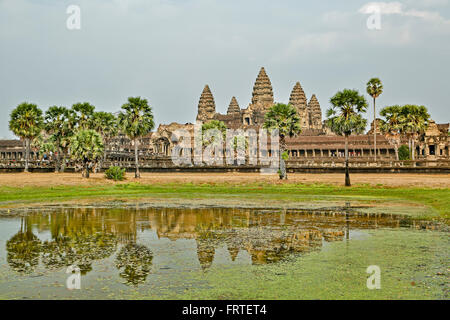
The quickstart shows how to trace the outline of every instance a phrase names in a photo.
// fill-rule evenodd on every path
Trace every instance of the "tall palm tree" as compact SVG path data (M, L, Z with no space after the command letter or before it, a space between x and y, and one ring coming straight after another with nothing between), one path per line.
M400 143L400 136L402 132L401 113L401 106L397 105L392 106L388 106L384 108L380 111L380 115L386 119L383 120L380 128L382 132L390 137L394 144L396 159L398 162L399 158L398 148Z
M135 178L140 178L138 155L138 139L143 136L149 134L154 127L154 123L152 110L147 100L140 97L129 97L128 102L120 107L124 110L119 115L119 128L134 142L135 154Z
M66 143L67 139L73 135L73 129L70 124L70 120L71 116L70 111L68 108L61 106L52 106L46 111L45 116L45 120L44 127L46 132L51 135L50 139L55 146L56 150L56 159L55 172L61 171L63 167L61 163L61 156Z
M71 154L73 159L83 163L84 171L84 176L89 179L89 165L93 162L97 161L102 158L104 150L103 142L100 135L96 131L92 130L80 130L71 138L70 148Z
M96 131L101 135L103 140L103 144L106 146L109 140L113 137L117 135L118 131L118 125L117 118L112 113L106 112L94 112L92 120L92 129ZM104 154L103 161L107 160L106 159L106 151Z
M409 142L411 155L411 159L415 161L415 141L419 135L423 133L426 130L430 116L426 107L425 106L409 105L404 105L401 109L400 121L402 124L402 128L404 132L409 138Z
M367 120L362 117L362 113L365 113L367 108L367 102L363 95L360 95L357 90L345 89L337 93L330 100L332 107L327 110L327 125L336 134L345 136L345 185L350 187L349 164L348 137L352 134L360 134L364 132L367 122Z
M296 108L289 104L283 104L280 103L273 105L265 115L265 121L263 125L264 128L270 131L274 130L278 130L280 142L280 165L279 169L280 179L287 179L287 174L286 169L285 160L287 160L286 145L286 137L292 137L297 135L301 133L300 117L297 112Z
M43 120L42 111L34 104L24 102L16 107L11 113L10 118L9 125L9 129L17 136L23 139L25 143L25 167L24 171L27 172L29 171L29 161L30 149L31 141L38 136L41 132L43 128Z
M92 129L91 127L93 115L94 115L95 108L96 107L87 102L83 102L85 103L77 103L72 106L72 109L75 113L75 118L79 129Z
M377 78L371 78L367 84L367 93L373 98L374 112L374 151L375 161L377 160L377 156L376 137L377 128L376 117L376 100L383 92L383 86L381 80Z

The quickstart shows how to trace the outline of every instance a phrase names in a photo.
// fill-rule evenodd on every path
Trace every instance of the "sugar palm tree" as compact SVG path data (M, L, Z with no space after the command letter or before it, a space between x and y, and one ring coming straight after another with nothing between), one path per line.
M56 159L55 172L62 171L63 167L61 163L61 155L63 154L64 148L67 142L67 139L73 135L73 128L70 123L71 119L71 113L69 109L65 107L61 106L52 106L46 111L45 116L45 120L44 127L46 132L51 135L49 140L55 145L56 151Z
M367 84L367 93L373 98L374 112L374 128L373 126L374 132L374 151L375 161L377 160L377 156L376 137L377 128L376 117L376 100L383 92L383 86L381 80L377 78L371 78Z
M398 150L400 142L400 137L402 132L401 113L401 106L397 105L392 106L388 106L384 108L380 111L380 115L386 119L381 122L381 131L385 134L390 138L394 144L396 158L397 162L399 159L399 155Z
M327 126L335 133L345 137L345 185L350 186L349 166L348 137L352 134L360 134L364 132L367 122L367 120L362 117L362 113L365 113L367 108L367 102L363 95L360 95L357 90L345 89L337 93L330 100L332 107L327 110Z
M101 135L103 140L103 144L106 146L109 141L112 137L116 136L118 132L118 125L117 118L112 113L106 112L94 112L92 120L92 128L96 131ZM106 151L104 154L103 161L107 160L106 159Z
M9 129L17 136L24 140L25 144L25 167L24 171L27 172L29 171L29 164L30 146L33 139L40 135L43 128L43 120L42 111L34 104L24 102L16 107L11 113L10 118L9 125Z
M101 136L94 130L80 130L71 138L70 149L71 155L74 160L78 161L83 163L84 171L84 176L89 179L89 165L96 161L100 160L103 157L104 147Z
M154 127L154 123L152 110L147 100L140 97L129 97L127 103L122 106L122 111L119 115L119 128L134 142L135 154L135 178L140 178L138 155L138 142L139 138L149 134Z
M265 121L263 125L264 128L270 130L268 131L278 130L279 137L280 143L280 165L279 169L280 179L287 179L287 174L286 169L285 160L287 160L286 145L286 137L292 137L298 135L301 131L300 118L297 112L296 108L289 104L283 104L279 103L274 105L273 105L265 115Z
M409 105L404 105L401 109L400 121L401 123L403 132L408 136L410 145L411 159L415 161L415 142L416 138L426 130L430 116L426 107L425 106Z
M92 119L94 114L95 108L94 106L87 102L83 102L85 103L77 103L72 106L72 109L75 113L75 118L79 129L92 129L91 125L92 123Z

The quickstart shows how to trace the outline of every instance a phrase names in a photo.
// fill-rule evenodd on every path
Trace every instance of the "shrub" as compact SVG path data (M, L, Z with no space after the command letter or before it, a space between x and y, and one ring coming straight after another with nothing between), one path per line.
M108 179L117 181L121 181L125 179L125 173L126 169L125 168L121 168L117 166L110 166L105 172L105 177Z
M410 160L410 151L408 146L404 145L402 145L398 150L399 156L399 160Z

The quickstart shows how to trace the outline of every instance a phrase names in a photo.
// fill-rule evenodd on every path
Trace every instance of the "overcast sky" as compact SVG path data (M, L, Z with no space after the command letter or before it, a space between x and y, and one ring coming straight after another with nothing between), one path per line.
M373 76L380 77L386 90L379 100L379 106L398 104L422 104L428 107L433 118L439 123L450 122L450 0L409 0L381 3L381 30L369 30L367 25L369 1L352 0L338 1L256 0L0 0L0 109L3 115L0 119L0 137L13 138L8 129L9 115L12 109L23 101L36 103L44 110L53 105L71 106L74 102L87 101L95 105L98 110L117 111L130 95L146 97L154 110L156 123L195 122L199 97L205 84L209 84L215 98L218 113L226 111L232 95L236 97L242 109L247 107L251 99L252 88L260 67L264 66L272 82L276 102L288 102L290 92L296 81L300 81L308 97L316 93L325 115L331 95L344 88L354 88L365 94L365 83ZM78 5L81 10L81 30L69 30L66 26L68 5ZM370 110L366 115L372 119L373 114Z

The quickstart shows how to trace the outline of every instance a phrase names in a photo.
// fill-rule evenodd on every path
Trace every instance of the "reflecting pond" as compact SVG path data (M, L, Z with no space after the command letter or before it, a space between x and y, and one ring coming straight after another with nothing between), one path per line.
M188 277L191 272L213 272L217 269L241 265L255 266L285 262L310 252L322 250L331 242L350 241L367 237L367 230L382 228L434 228L431 224L420 224L405 217L386 214L369 215L350 208L339 208L310 211L306 210L270 210L215 208L192 209L179 208L62 208L39 211L32 211L26 215L0 216L0 297L13 298L113 298L125 293L141 292L158 286L159 290L181 290L187 286L199 286L203 285ZM82 290L68 290L66 286L69 265L80 271Z

